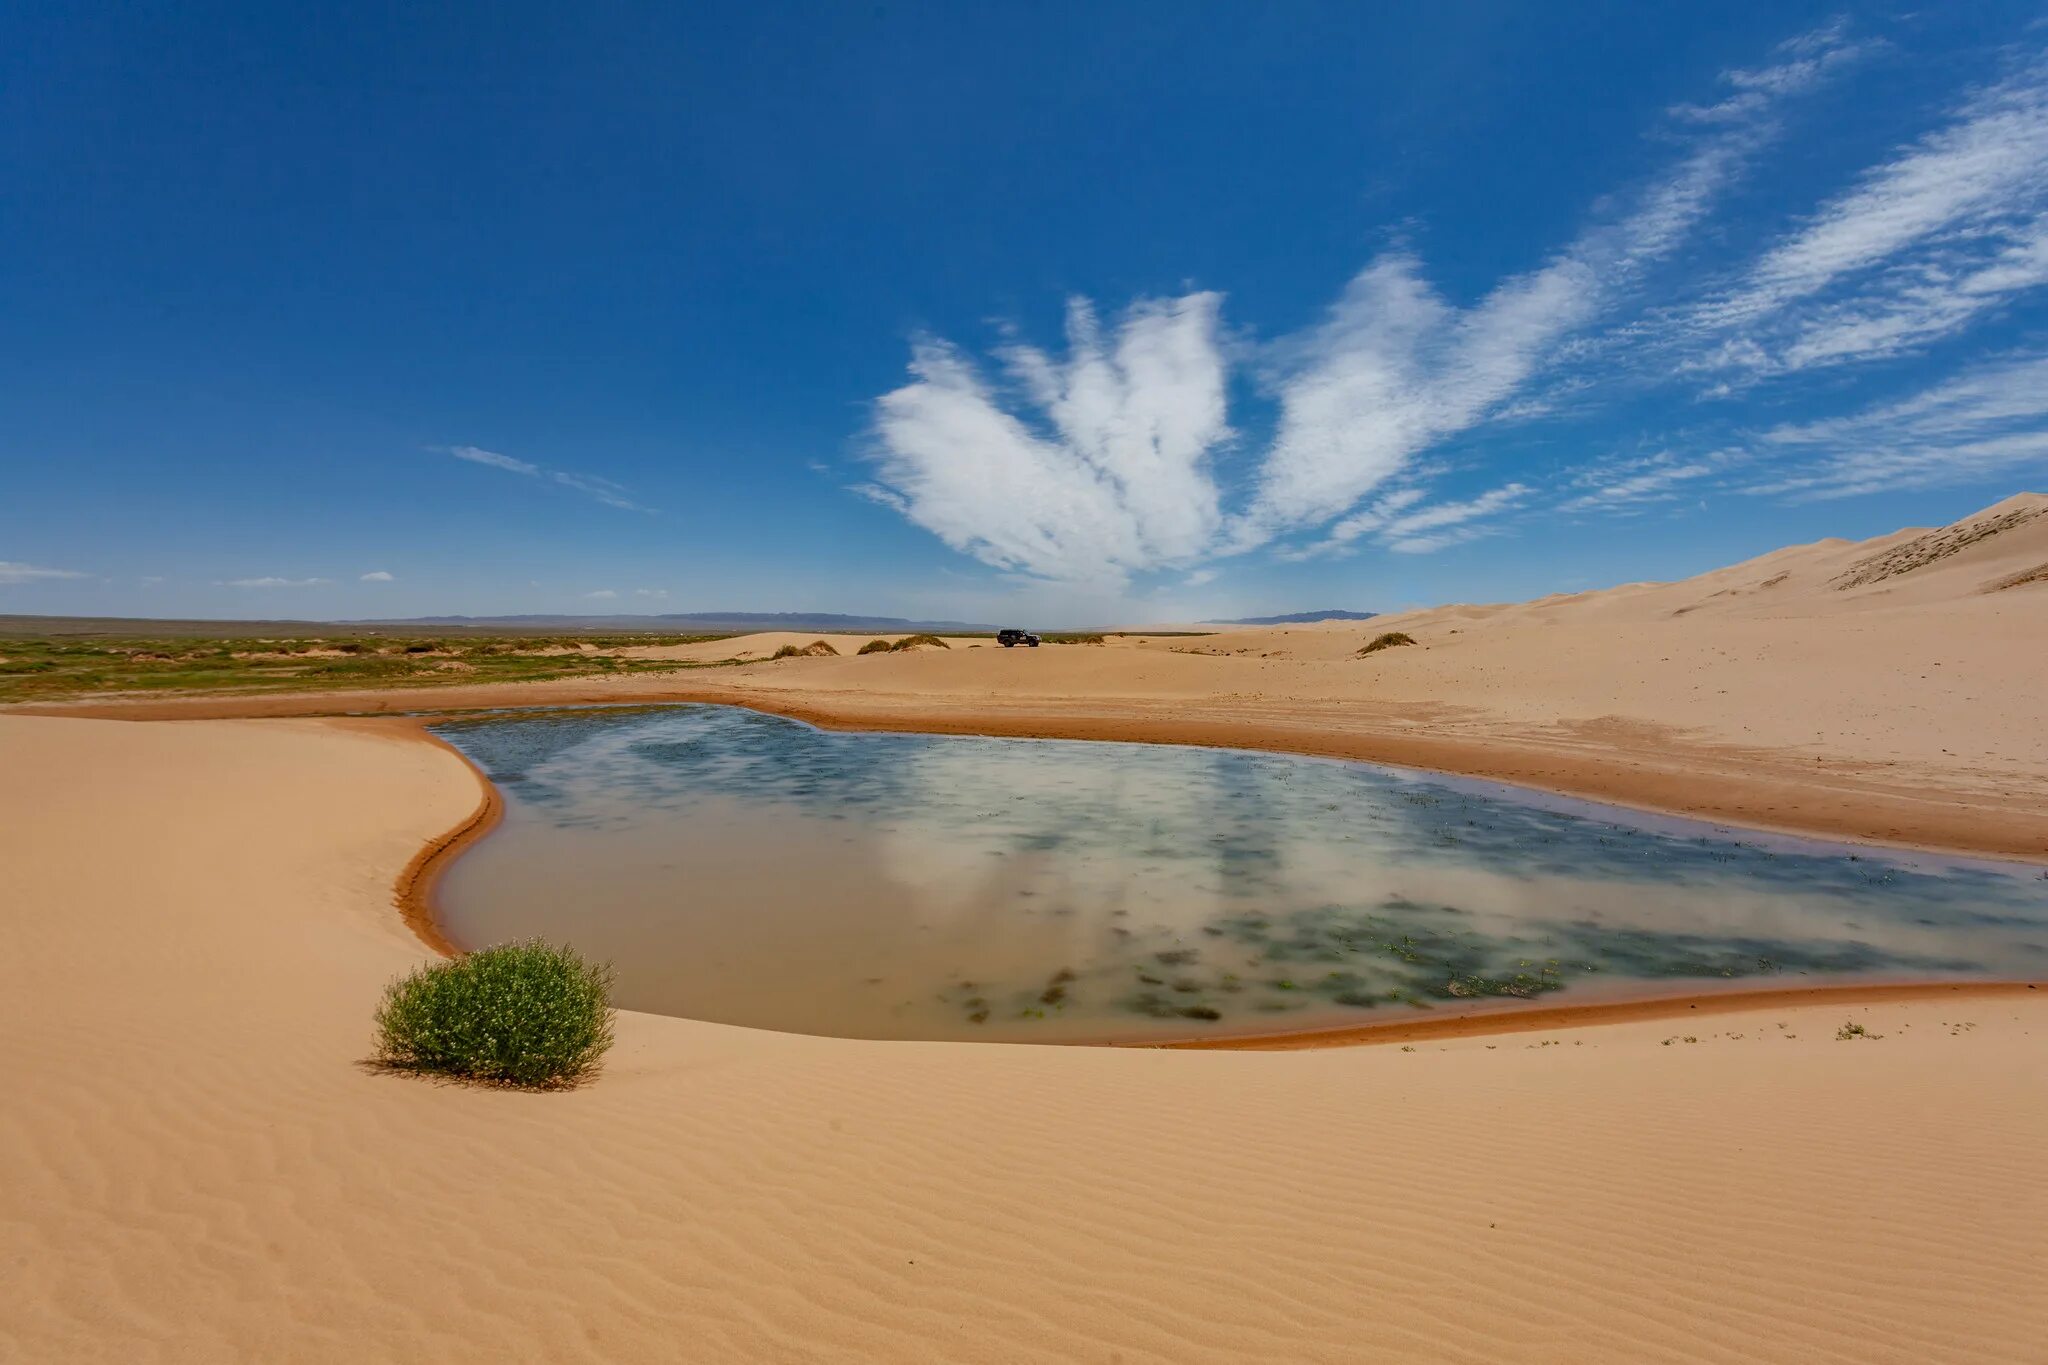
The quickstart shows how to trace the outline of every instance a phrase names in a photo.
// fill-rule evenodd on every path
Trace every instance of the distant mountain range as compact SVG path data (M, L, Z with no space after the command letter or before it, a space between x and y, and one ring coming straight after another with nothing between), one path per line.
M572 615L440 616L379 620L357 620L340 623L354 626L503 628L511 631L588 630L657 632L683 634L748 633L773 630L830 633L901 632L914 633L990 633L997 627L956 621L927 621L898 618L814 613L760 613L729 611L643 615Z
M1216 624L1242 625L1253 626L1314 623L1333 620L1360 621L1371 619L1380 613L1330 609L1260 617L1219 619Z

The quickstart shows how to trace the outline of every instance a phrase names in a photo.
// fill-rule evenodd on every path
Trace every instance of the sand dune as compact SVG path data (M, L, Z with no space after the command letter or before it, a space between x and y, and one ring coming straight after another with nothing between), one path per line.
M1133 637L1023 651L967 647L858 657L859 637L844 637L843 655L625 678L435 689L439 705L703 699L745 702L831 725L1247 745L1438 768L1758 826L2048 859L2048 582L2048 496L2024 493L1948 528L1904 530L1866 542L1820 540L1674 584L1640 584L1519 604L1449 606L1361 623L1230 630L1201 638ZM418 707L425 693L414 691L84 704L16 709L87 715L279 715ZM698 662L815 638L777 634L675 648ZM1359 645L1382 630L1406 630L1419 643L1357 659Z
M840 655L856 655L862 647L878 639L892 644L909 637L903 632L891 635L855 634L825 634L771 631L680 645L654 646L631 646L611 651L621 657L711 664L729 659L767 660L783 647L805 648L819 641L825 642ZM995 647L990 640L944 636L948 648ZM911 652L922 652L936 647L916 645Z
M1800 1007L1705 1019L1287 1055L850 1043L626 1015L608 1073L582 1092L536 1096L438 1086L359 1070L380 984L422 956L391 908L391 882L425 839L466 819L479 798L472 775L448 752L337 722L239 721L145 725L0 716L0 865L8 869L0 1026L10 1102L0 1108L1 1359L28 1361L1218 1361L2037 1361L2048 1324L2048 1198L2037 1169L2048 1135L2048 1093L2037 1083L2048 1012L2030 999ZM1849 1015L1883 1038L1835 1041Z

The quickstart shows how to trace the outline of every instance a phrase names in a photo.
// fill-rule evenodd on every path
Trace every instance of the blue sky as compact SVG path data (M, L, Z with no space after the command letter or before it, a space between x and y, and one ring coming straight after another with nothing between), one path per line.
M16 5L1 13L0 612L333 617L538 611L827 610L1065 624L1508 598L1692 573L1794 541L1942 522L2048 478L2048 17L2041 4L1917 7L1447 4L1310 4L475 6Z

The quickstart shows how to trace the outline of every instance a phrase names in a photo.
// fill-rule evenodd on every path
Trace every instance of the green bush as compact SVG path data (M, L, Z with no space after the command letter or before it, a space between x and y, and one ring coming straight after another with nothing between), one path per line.
M1387 632L1376 637L1357 652L1357 656L1361 657L1390 647L1412 645L1416 643L1413 637L1403 632Z
M886 640L874 639L861 646L857 653L863 655L885 652L890 652L892 644Z
M931 634L915 634L897 641L889 647L892 651L906 651L924 647L934 647L942 649L951 648L945 641Z
M772 656L773 660L796 657L836 657L839 651L827 641L820 639L800 647L793 644L785 644ZM862 652L867 652L865 647Z
M525 1087L550 1088L573 1084L589 1074L612 1043L612 1013L607 999L612 980L610 965L587 963L570 948L534 940L496 946L418 969L388 986L376 1016L380 1062L388 1067Z

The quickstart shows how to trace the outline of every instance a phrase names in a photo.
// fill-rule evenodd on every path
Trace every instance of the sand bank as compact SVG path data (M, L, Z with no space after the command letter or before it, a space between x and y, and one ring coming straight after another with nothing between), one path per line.
M795 659L611 679L368 692L116 700L16 708L20 713L147 717L278 716L517 705L699 701L740 703L834 727L1221 745L1370 760L1479 777L1738 825L2048 862L2048 576L2048 497L2026 494L1948 528L1793 547L1679 583L1636 585L1518 604L1444 607L1357 624L1224 630L1205 637L1111 637L1106 643L1005 651L985 642L896 654ZM690 662L764 654L799 637L779 634L628 652ZM1398 628L1418 643L1356 657L1367 637Z
M627 1014L606 1076L580 1093L534 1096L439 1086L360 1070L377 990L424 953L391 909L392 883L428 842L474 817L474 776L443 750L313 721L124 725L0 716L0 857L8 871L0 1028L11 1099L0 1111L0 1252L11 1271L0 1313L0 1357L28 1360L1301 1360L1812 1361L2037 1360L2048 1313L2039 1152L2048 1144L2048 1095L2038 1083L2048 1011L2027 999L1784 1007L1703 1021L1686 1043L1666 1023L1277 1055L866 1043L795 1037ZM1850 1016L1883 1038L1835 1041Z

